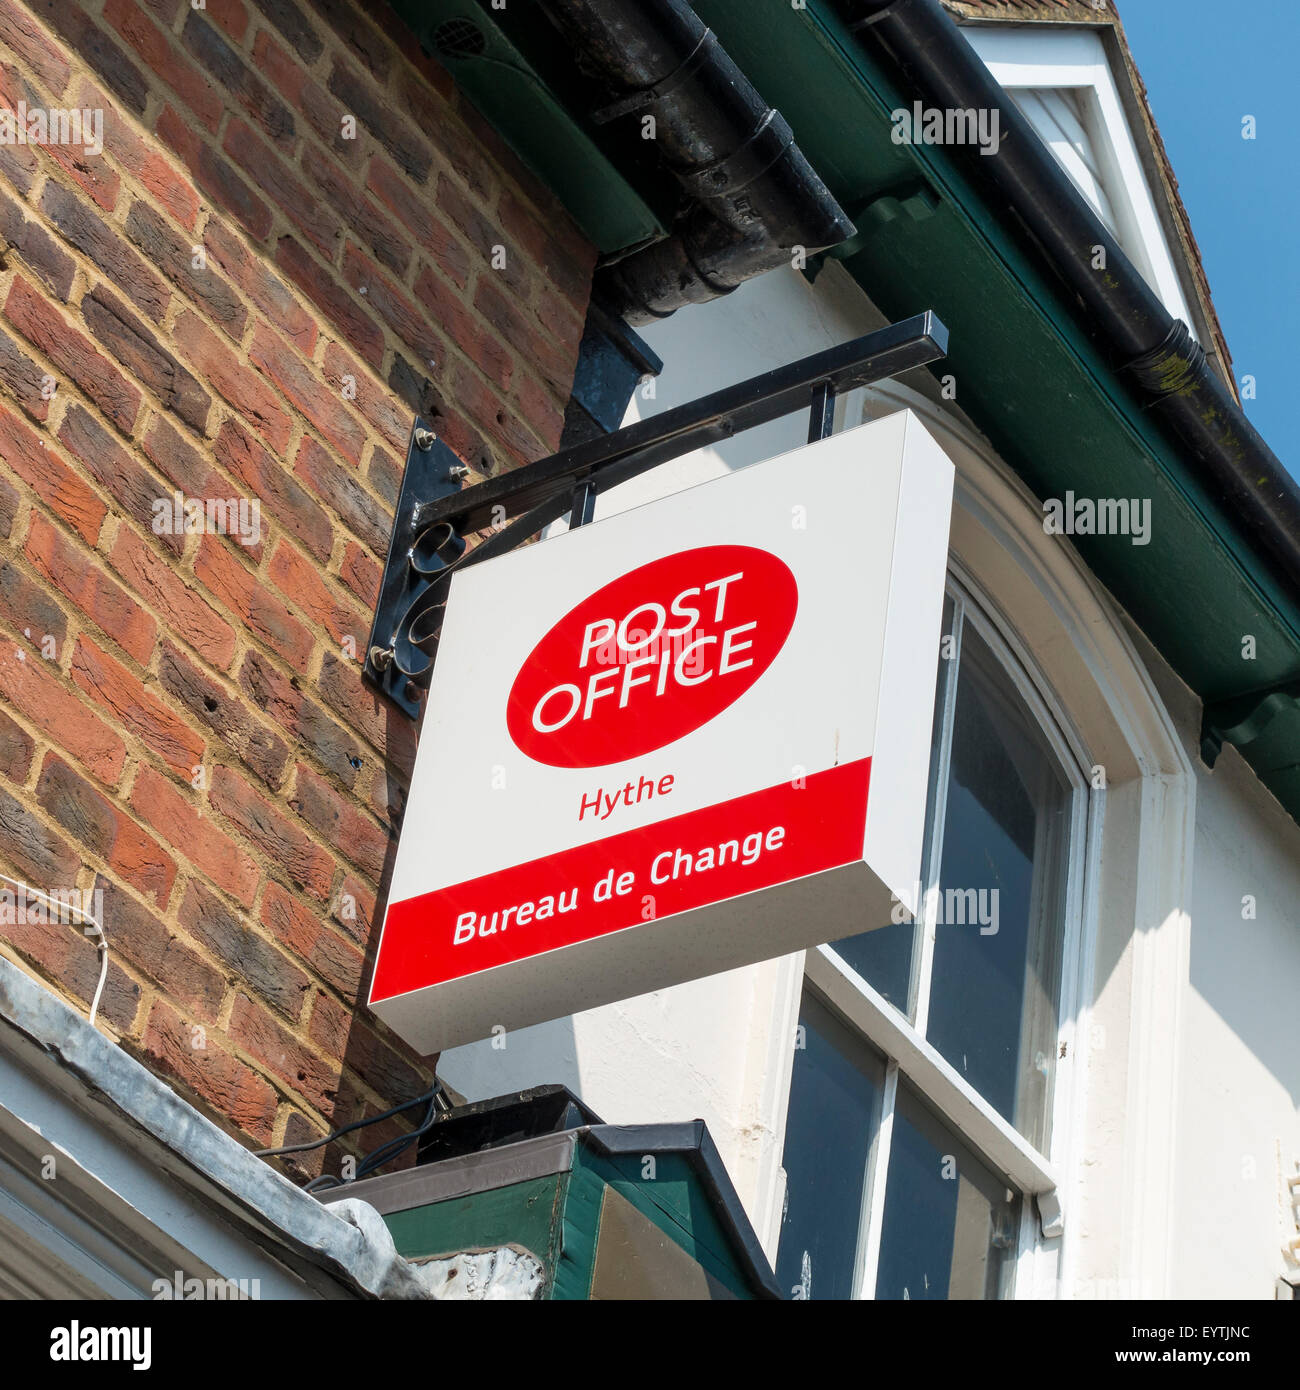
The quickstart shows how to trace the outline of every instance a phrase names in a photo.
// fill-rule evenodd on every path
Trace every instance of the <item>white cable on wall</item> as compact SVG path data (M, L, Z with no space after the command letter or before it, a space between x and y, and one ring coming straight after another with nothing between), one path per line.
M98 1007L106 981L108 962L108 946L102 925L95 917L78 906L59 901L49 895L7 875L0 873L0 880L22 889L25 894L42 900L58 910L68 910L76 912L88 926L84 933L97 936L97 948L100 954L101 970L89 1011L89 1023L94 1027Z

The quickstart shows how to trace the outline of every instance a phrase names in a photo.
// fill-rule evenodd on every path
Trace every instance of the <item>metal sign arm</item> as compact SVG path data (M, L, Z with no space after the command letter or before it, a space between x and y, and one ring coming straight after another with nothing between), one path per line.
M591 520L596 495L663 463L802 409L810 410L809 442L831 432L835 397L945 357L948 331L931 310L723 389L463 490L457 481L467 470L418 418L415 423L364 669L365 678L413 718L418 715L420 689L428 687L450 576L457 570L507 552L569 512L575 526ZM494 533L469 551L464 537L490 527Z

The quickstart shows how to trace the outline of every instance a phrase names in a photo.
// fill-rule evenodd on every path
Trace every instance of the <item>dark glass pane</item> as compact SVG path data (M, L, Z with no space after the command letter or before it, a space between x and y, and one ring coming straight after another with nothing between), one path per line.
M1071 792L1037 722L994 655L968 622L963 632L943 839L930 1008L927 1038L978 1091L1041 1150L1047 1147L1058 1025L1057 1014Z
M846 938L833 944L832 949L854 970L901 1012L910 1016L909 999L916 926L912 921L888 922L874 930ZM927 843L933 812L946 686L952 677L953 661L945 659L941 645L937 676L927 803ZM945 597L941 633L951 637L954 621L954 606L951 597Z
M883 1080L883 1063L865 1044L806 990L801 1011L802 1046L795 1054L783 1160L788 1182L776 1272L786 1296L827 1300L851 1298L867 1163L876 1125Z
M1010 1292L1021 1202L901 1083L895 1105L876 1291L877 1299L994 1299Z

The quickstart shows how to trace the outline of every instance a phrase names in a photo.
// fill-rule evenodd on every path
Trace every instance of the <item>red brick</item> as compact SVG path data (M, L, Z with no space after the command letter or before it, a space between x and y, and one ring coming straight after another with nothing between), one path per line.
M333 544L333 528L324 511L277 460L233 420L227 420L219 432L214 445L214 455L222 466L267 504L274 519L284 528L294 534L311 553L321 560L328 560Z
M54 0L39 0L32 7L42 20L62 36L90 65L117 96L138 116L144 115L150 83L116 42L79 6Z
M262 922L268 933L288 948L343 997L355 1001L360 990L364 965L364 956L358 948L323 922L319 909L294 897L279 885L270 883L262 900Z
M245 1133L263 1145L269 1144L278 1110L278 1096L267 1080L217 1045L211 1028L203 1033L204 1048L195 1048L196 1035L191 1025L160 998L151 1007L142 1047L143 1058L152 1068L176 1079L219 1123Z
M119 644L142 665L147 663L157 635L157 623L130 595L93 564L84 553L42 516L34 514L24 551L35 567L102 631Z
M207 145L187 126L182 118L169 106L159 116L156 127L159 137L177 153L200 189L220 208L227 212L258 242L269 236L273 218L268 207L235 172L229 163Z
M56 97L62 93L70 74L70 66L61 48L50 41L27 8L13 0L0 0L0 43L18 55L34 72L51 95Z
M120 166L135 177L163 211L187 231L193 231L200 206L198 195L190 180L178 171L171 161L160 153L154 141L141 136L130 119L123 117L109 102L106 96L88 83L82 83L80 103L84 107L104 109L104 148Z
M444 326L450 339L459 351L478 366L492 382L504 392L509 387L513 372L513 360L509 349L488 330L482 319L463 303L455 291L427 267L423 267L415 284L416 295L430 316ZM526 355L529 345L516 336L513 346L517 352L522 346Z
M17 255L56 298L67 303L76 269L76 263L39 224L27 217L22 206L0 192L0 239Z
M326 629L339 647L349 638L358 654L362 652L369 627L369 617L337 600L320 576L319 570L285 541L281 541L274 551L267 569L268 577L283 594L314 622Z
M59 825L106 863L116 874L143 894L152 897L160 908L166 906L177 871L175 863L159 844L126 814L84 780L56 754L46 755L37 789L39 803Z
M375 154L369 162L367 170L367 186L391 212L397 216L405 228L431 255L435 263L444 276L463 289L468 283L470 267L470 252L428 205L427 195L418 192L381 156Z
M295 475L303 480L313 492L331 507L347 527L375 550L386 553L391 526L391 513L387 507L368 493L354 472L337 463L329 451L310 435L305 435L297 452Z
M0 694L22 715L58 746L64 749L102 783L112 786L117 783L125 762L125 746L121 738L90 710L82 699L66 690L45 662L32 659L8 643L0 643Z
M555 396L529 373L521 371L514 380L514 394L519 403L518 414L533 433L540 438L545 448L550 451L558 450L564 427L564 412L557 403Z
M102 284L81 301L82 316L93 335L127 370L133 379L151 389L166 409L172 410L196 431L202 433L205 427L211 400L199 383L158 340L141 321L135 318Z
M247 704L237 692L229 693L223 685L200 669L172 644L164 641L158 665L158 678L163 687L197 719L220 736L251 770L273 789L280 787L288 758L288 746L278 734L262 726L253 716Z
M555 344L543 331L535 318L515 305L502 287L488 277L482 277L477 283L475 294L475 307L487 322L514 350L521 359L528 362L551 387L567 401L571 392L579 346L578 340L566 345Z
M7 537L11 534L14 522L16 518L20 502L19 492L0 476L0 536Z
M81 867L81 856L55 832L44 824L26 804L0 788L0 863L30 881L31 885L46 891L59 888L71 888ZM11 891L9 884L0 884L0 890ZM7 929L14 924L4 924Z
M225 487L219 475L208 464L206 456L189 444L178 430L162 416L156 416L142 445L145 453L160 471L186 495L196 497L217 496Z
M194 564L195 575L224 606L246 623L251 632L296 669L305 669L313 647L312 635L292 615L281 601L273 596L236 556L229 546L211 534L204 534Z
M262 29L257 34L252 51L252 61L255 68L288 103L295 110L301 110L301 96L306 73L302 65L290 52L275 41L268 29Z
M398 165L420 183L427 178L433 162L433 155L426 141L414 131L413 124L378 95L383 90L344 63L335 61L329 80L329 90L343 105L345 110L354 115L386 149Z
M131 518L145 531L152 530L160 510L155 506L165 493L158 481L79 403L67 408L59 433L59 441L114 500L116 511ZM186 547L184 534L164 533L159 536L159 542L178 556Z
M366 432L344 405L342 396L318 379L312 366L303 360L297 351L263 324L258 324L249 352L250 362L264 373L307 420L338 452L359 465Z
M255 307L285 335L306 358L311 356L317 336L315 318L302 307L282 280L267 269L259 256L253 254L217 218L211 218L205 228L204 238L207 251L233 283L247 295Z
M35 746L33 739L11 718L0 709L0 774L14 783L20 784L24 782L30 769Z
M209 798L213 807L229 820L296 884L321 901L328 900L334 872L333 859L325 849L317 845L234 770L220 766L214 772Z
M416 743L414 727L409 719L395 717L390 703L362 683L359 665L336 658L332 652L326 651L323 655L317 686L326 702L345 723L359 733L408 777L413 763Z
M14 278L5 306L5 314L33 345L76 382L122 432L129 434L141 401L141 395L88 339L71 328L54 306L20 277Z
M506 187L502 191L498 204L497 213L512 242L521 246L544 272L546 280L569 297L576 304L584 304L589 291L591 274L595 261L595 249L566 216L551 216L545 226L535 211Z
M342 334L345 340L372 366L378 368L384 355L384 341L382 332L366 312L362 311L353 297L290 236L279 238L275 253L276 263Z
M325 839L338 847L340 853L376 880L382 877L391 841L388 832L377 825L321 777L303 764L298 764L295 790L290 800L292 808Z
M180 924L234 977L245 982L255 994L290 1019L297 1019L311 987L309 977L284 954L258 933L247 918L232 911L212 893L197 882L191 882L179 911Z
M48 417L50 402L46 397L47 387L51 384L44 369L20 349L9 335L0 332L0 379L27 415L36 422L44 422Z
M130 807L169 844L181 852L187 862L208 875L217 886L246 906L250 906L255 898L260 872L254 859L233 840L216 826L195 801L150 767L141 767L130 797Z
M191 109L205 128L214 134L219 126L224 107L221 97L209 77L174 47L169 39L151 20L136 0L105 0L104 17L142 58L151 73L162 79Z
M72 659L71 676L75 683L110 713L181 778L188 783L204 759L205 744L202 738L145 688L143 683L83 635L78 638Z
M409 416L403 412L394 396L374 379L367 369L350 356L339 344L332 342L325 347L324 372L327 382L340 393L342 400L345 388L352 392L351 401L365 418L393 448L405 452L410 426Z
M339 1063L327 1061L294 1037L270 1016L267 1011L240 993L235 1000L229 1027L231 1040L268 1069L290 1093L300 1097L320 1112L330 1113L337 1092L341 1069Z
M174 232L157 210L144 201L135 201L125 223L126 233L156 266L226 334L237 342L242 335L249 316L233 290L210 265L196 270L193 265L195 247L191 240Z
M333 905L332 916L353 939L364 945L369 938L372 925L376 919L376 899L372 890L360 880L353 876L349 876L344 879Z
M59 168L88 195L93 202L106 212L111 212L116 205L121 185L119 174L101 156L91 156L82 145L62 144L49 144L42 147L44 155Z
M348 541L340 568L340 578L369 609L373 609L377 602L381 584L382 566L354 542Z
M240 672L240 684L258 709L264 711L276 726L312 755L347 788L353 786L361 761L362 749L326 711L302 693L296 677L291 679L281 674L259 652L251 651L245 655Z
M171 631L182 637L208 662L220 669L228 668L235 654L237 640L235 632L195 590L187 586L168 561L128 527L121 527L111 554L111 564Z
M182 30L181 39L189 51L236 100L278 146L290 153L296 142L296 130L293 114L261 77L249 67L240 53L196 10L191 10Z
M281 454L286 450L291 431L290 420L258 373L240 364L234 355L194 313L185 310L177 319L173 338L194 367L215 390L234 408Z
M125 960L161 989L183 1003L190 1017L213 1023L218 1016L226 987L224 978L173 930L164 924L118 884L101 874L96 878L95 889L103 894L104 921L114 954Z
M38 579L29 578L14 562L4 561L0 566L0 616L6 619L14 630L21 632L30 641L33 654L45 655L41 648L48 637L54 640L54 656L60 655L67 631L67 619L47 584Z
M433 326L428 316L388 279L382 275L377 266L350 241L344 252L343 270L346 281L365 298L368 305L418 356L422 362L443 362L445 353L442 336Z
M91 212L85 200L50 179L42 191L40 207L64 239L94 263L116 290L124 294L153 322L162 323L172 296L166 285L115 229Z
M308 1030L313 1041L333 1056L346 1057L348 1066L378 1095L393 1104L418 1097L430 1090L433 1070L409 1052L406 1057L381 1038L377 1032L355 1012L326 995L318 995Z
M377 261L401 278L405 275L411 259L410 239L356 187L349 175L335 160L310 145L303 150L302 163L304 172L324 194L328 205L348 209L348 225L353 234L360 237Z
M77 1000L86 1008L98 988L102 972L104 983L96 1021L109 1023L121 1034L132 1029L141 996L141 987L124 972L110 950L105 973L99 951L80 923L60 922L18 921L4 924L3 934L15 950L49 981L56 993ZM13 800L0 791L0 849L5 845L8 814ZM33 888L38 883L48 886L53 882L48 875L32 874ZM72 888L71 878L54 886Z
M326 203L312 196L306 185L293 174L288 167L244 122L233 116L228 123L223 145L225 152L284 213L306 238L331 262L335 257L342 232L341 223Z

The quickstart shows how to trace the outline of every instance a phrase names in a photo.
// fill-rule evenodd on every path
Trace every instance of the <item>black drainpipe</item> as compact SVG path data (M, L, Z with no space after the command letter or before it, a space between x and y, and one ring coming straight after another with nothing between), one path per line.
M925 104L941 108L998 110L1002 140L996 154L985 155L975 148L965 150L970 169L992 183L1000 201L1009 206L1053 271L1060 277L1113 358L1117 371L1196 462L1201 482L1219 504L1232 515L1293 596L1300 598L1300 490L1247 418L1181 320L1173 320L1014 104L1010 101L937 0L835 0L841 15L864 48L884 51ZM1105 247L1106 272L1093 269L1094 246Z
M610 102L590 115L597 121L651 119L659 155L681 184L686 198L672 235L598 270L595 292L613 312L638 325L665 317L679 308L727 294L748 279L792 260L796 246L810 254L853 236L855 228L801 152L786 121L766 103L685 0L540 0L542 8L570 45L579 65L608 89Z

